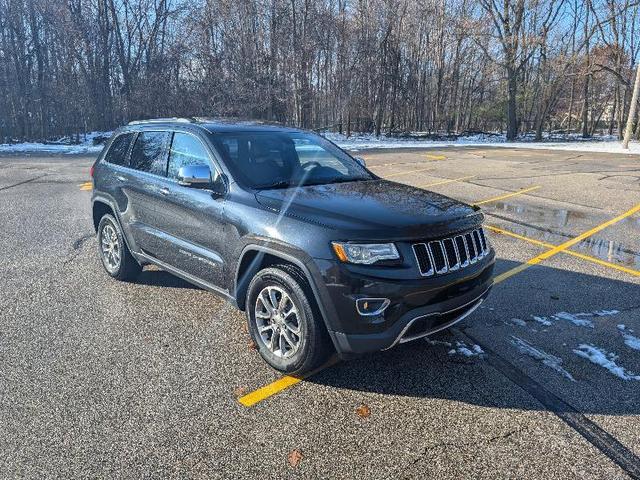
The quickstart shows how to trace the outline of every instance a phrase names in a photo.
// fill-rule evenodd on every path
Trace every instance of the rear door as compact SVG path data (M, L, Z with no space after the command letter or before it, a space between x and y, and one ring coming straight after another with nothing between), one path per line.
M159 258L167 247L167 242L160 228L163 223L163 207L165 203L164 198L169 193L168 182L166 177L168 146L170 138L170 131L145 131L139 132L131 150L129 167L136 171L127 176L125 189L128 200L127 210L123 212L138 250Z
M213 179L217 177L219 171L206 144L195 134L177 131L173 133L169 149L167 183L168 193L162 197L162 215L158 222L158 228L164 233L171 243L171 247L162 252L161 260L216 287L222 287L224 267L223 254L226 236L224 216L224 199L213 195L210 190L183 186L178 183L177 178L180 167L190 165L205 165L211 169Z

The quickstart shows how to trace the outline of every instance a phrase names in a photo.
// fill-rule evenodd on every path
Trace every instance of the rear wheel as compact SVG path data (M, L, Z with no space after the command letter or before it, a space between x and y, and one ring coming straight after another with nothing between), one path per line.
M104 268L109 275L116 279L125 281L135 279L143 269L131 254L124 240L123 234L117 221L111 214L104 214L100 221L98 228L98 245L100 257Z
M264 360L275 369L289 373L304 373L319 367L326 359L331 351L327 332L313 299L308 293L308 287L301 276L295 271L287 266L279 266L262 270L252 279L247 292L246 310L250 334Z

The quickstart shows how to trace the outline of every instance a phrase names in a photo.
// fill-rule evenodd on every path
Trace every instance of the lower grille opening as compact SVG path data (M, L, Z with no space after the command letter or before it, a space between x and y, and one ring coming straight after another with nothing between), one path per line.
M445 324L461 315L461 311L456 311L447 314L421 318L415 321L405 333L403 338L416 336L427 332L437 327Z

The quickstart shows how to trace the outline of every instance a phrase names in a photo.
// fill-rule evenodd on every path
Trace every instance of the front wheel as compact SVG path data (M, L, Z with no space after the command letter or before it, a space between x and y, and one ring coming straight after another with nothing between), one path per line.
M308 372L320 366L326 359L330 351L329 339L323 321L308 292L309 290L302 277L286 265L274 268L267 268L258 272L251 282L247 292L246 308L249 332L263 359L274 368L283 372L300 374Z

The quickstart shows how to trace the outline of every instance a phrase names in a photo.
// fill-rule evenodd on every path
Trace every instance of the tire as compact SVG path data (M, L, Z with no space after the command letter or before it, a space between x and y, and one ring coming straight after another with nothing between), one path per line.
M101 219L98 226L98 252L104 268L107 273L112 277L118 280L125 281L129 281L134 279L140 274L142 267L131 254L124 239L122 231L116 219L110 214L105 214Z
M302 274L289 265L281 265L260 270L254 277L247 290L246 309L249 333L263 359L274 369L291 374L301 374L310 372L323 364L331 352L331 343L322 318L315 304L315 300ZM272 308L276 306L275 311L271 314L267 305ZM283 301L284 295L289 299Z

